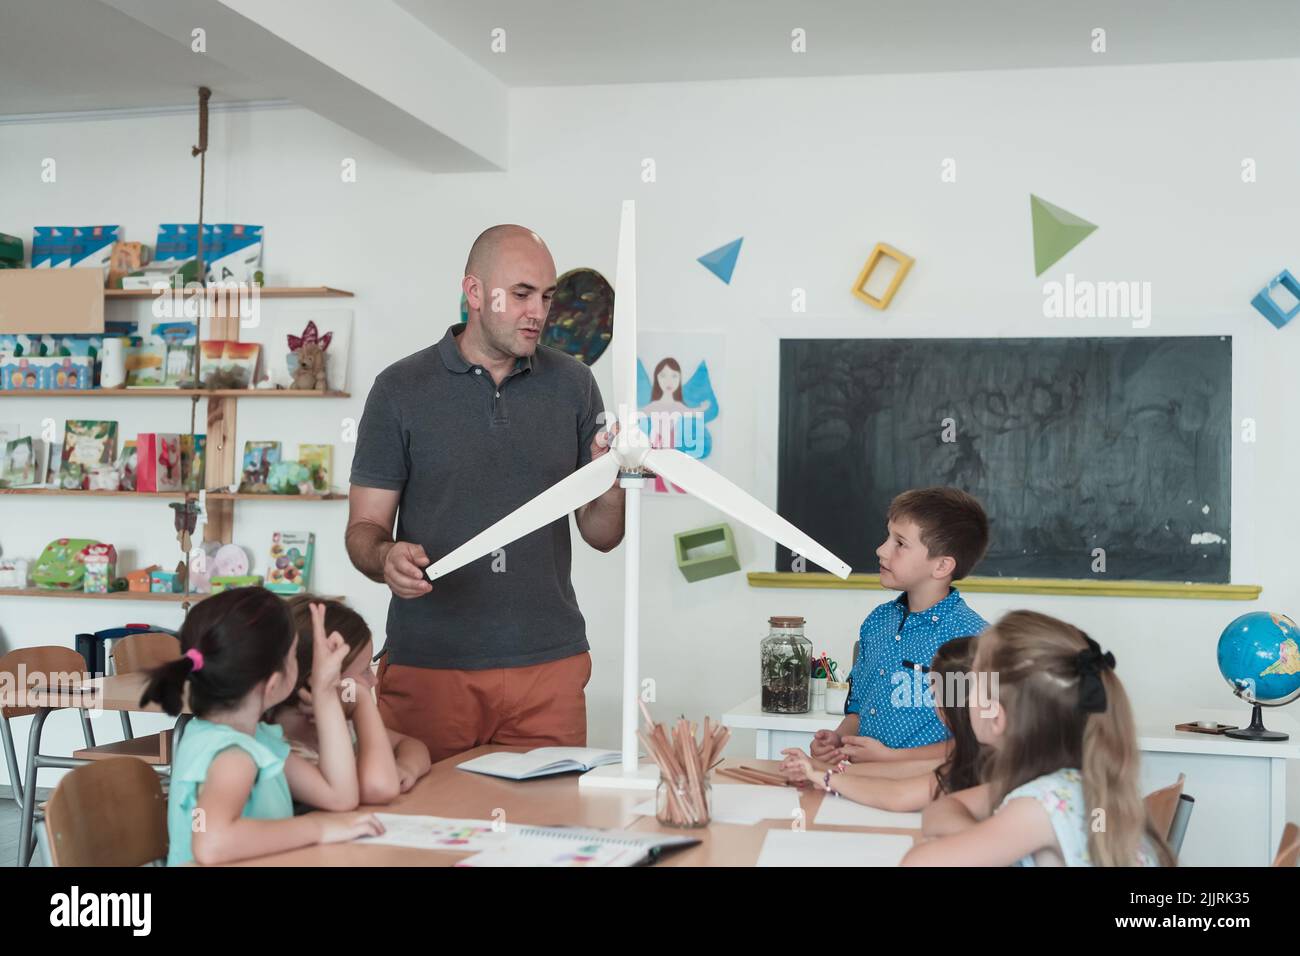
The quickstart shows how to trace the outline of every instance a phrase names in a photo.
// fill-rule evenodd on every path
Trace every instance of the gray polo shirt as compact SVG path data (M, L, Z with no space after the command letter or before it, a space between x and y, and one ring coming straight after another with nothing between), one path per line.
M436 344L396 362L378 375L368 396L358 433L351 475L352 484L401 491L395 539L420 544L434 562L591 460L590 449L604 405L593 375L585 365L559 350L540 345L531 359L520 359L498 389L487 369L467 363L454 340L466 327L457 324ZM585 626L571 583L571 545L568 515L504 547L504 555L486 555L433 582L431 592L415 599L391 598L387 624L387 646L392 664L438 668L477 669L530 666L588 651Z

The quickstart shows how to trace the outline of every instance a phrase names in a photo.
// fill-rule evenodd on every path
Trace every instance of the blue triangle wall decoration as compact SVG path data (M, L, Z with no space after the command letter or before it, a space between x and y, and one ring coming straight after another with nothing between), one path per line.
M729 284L736 265L743 237L716 249L698 258L699 262L725 283Z

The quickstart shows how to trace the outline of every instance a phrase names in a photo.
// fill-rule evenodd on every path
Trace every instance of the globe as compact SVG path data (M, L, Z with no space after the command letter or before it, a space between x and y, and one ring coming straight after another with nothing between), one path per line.
M1266 730L1262 724L1261 708L1285 705L1300 697L1300 629L1288 616L1267 612L1250 612L1237 617L1223 631L1218 642L1217 655L1219 671L1237 696L1253 706L1250 727L1226 732L1228 736L1240 739L1265 740L1285 740L1289 735Z

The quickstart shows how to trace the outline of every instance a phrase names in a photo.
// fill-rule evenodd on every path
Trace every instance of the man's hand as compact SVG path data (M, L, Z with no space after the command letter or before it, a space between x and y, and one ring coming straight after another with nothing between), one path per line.
M608 453L619 431L619 426L616 422L608 431L604 430L598 431L594 437L590 447L591 458L593 462ZM613 485L618 485L616 476Z
M383 574L385 582L396 596L403 598L414 598L430 592L433 588L423 572L431 563L421 545L407 542L396 542L387 548L383 561Z
M585 541L594 548L602 552L609 552L621 542L624 530L625 491L619 486L616 474L609 488L596 498L581 506L574 513L579 531ZM608 453L619 429L616 423L609 431L597 431L589 448L593 462Z

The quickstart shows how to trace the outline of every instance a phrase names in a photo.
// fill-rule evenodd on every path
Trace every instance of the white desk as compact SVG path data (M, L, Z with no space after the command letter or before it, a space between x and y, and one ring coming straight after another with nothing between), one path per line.
M1265 709L1264 722L1268 728L1290 734L1290 739L1279 743L1236 740L1225 736L1175 732L1173 724L1193 719L1207 719L1245 727L1249 722L1251 709L1244 705L1212 710L1194 708L1171 715L1138 720L1139 746L1142 752L1140 787L1144 794L1174 782L1180 772L1186 775L1185 792L1196 800L1179 859L1184 866L1268 865L1277 849L1286 820L1286 761L1300 759L1300 724L1282 709ZM791 747L807 749L816 730L836 728L842 717L817 712L801 715L763 714L758 695L727 711L721 718L729 728L756 730L756 758L778 759L782 749Z
M834 730L843 719L843 715L826 714L823 710L800 715L784 715L764 713L761 707L761 695L756 695L723 714L721 719L724 725L732 729L752 729L756 731L756 757L760 759L781 759L781 751L786 748L799 748L807 750L816 731L822 729Z

